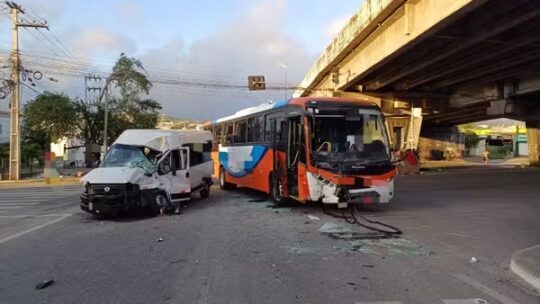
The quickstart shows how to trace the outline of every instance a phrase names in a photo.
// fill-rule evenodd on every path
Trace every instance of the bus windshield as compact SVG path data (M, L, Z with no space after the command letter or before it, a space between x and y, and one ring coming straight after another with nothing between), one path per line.
M334 164L339 163L343 164L368 165L386 163L390 162L390 156L386 131L380 112L376 110L353 108L329 108L327 109L314 109L311 119L311 144L313 159L321 164Z

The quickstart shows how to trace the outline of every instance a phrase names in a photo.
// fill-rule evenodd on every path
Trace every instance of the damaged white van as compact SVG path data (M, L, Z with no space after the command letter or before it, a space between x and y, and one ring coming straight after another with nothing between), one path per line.
M209 196L212 182L213 162L210 155L212 147L212 134L207 131L154 130L127 130L121 134L110 148L100 166L83 177L84 188L81 198L80 206L82 210L95 214L115 214L134 209L142 209L151 214L159 212L160 208L177 204L182 201L190 200L192 194L198 192L203 199Z

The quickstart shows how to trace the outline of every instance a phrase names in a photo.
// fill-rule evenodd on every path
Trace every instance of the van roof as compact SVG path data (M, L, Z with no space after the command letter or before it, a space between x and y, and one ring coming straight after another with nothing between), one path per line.
M113 144L121 144L137 146L145 146L155 150L163 152L171 149L180 147L184 144L197 143L205 143L212 140L212 135L210 131L187 130L173 130L151 129L131 129L123 132Z

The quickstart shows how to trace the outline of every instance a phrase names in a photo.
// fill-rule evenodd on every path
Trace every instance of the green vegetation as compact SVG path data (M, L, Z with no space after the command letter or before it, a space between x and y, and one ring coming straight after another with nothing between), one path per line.
M101 144L103 140L103 133L105 110L103 102L96 105L88 104L81 100L72 100L67 96L63 94L45 92L39 95L24 106L22 116L22 126L21 157L24 165L28 166L43 162L43 153L50 148L49 144L57 139L64 137L76 136L87 144ZM161 106L159 102L145 97L149 94L152 85L148 78L141 62L137 59L129 57L122 53L113 68L111 75L107 81L107 86L113 86L119 89L119 94L110 98L108 104L108 142L112 143L124 130L136 128L155 128L158 122ZM9 157L9 148L0 147L0 159Z

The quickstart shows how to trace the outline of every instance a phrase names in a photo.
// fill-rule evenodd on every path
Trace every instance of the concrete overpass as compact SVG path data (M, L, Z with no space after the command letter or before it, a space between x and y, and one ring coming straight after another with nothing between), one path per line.
M378 101L393 125L400 125L400 118L409 118L413 108L421 108L422 118L416 121L423 122L422 130L435 127L440 128L481 120L504 117L522 120L527 123L529 143L529 154L532 161L539 162L540 145L540 1L532 0L366 0L345 27L329 45L301 82L295 95L304 96L318 95L347 96L368 96Z

